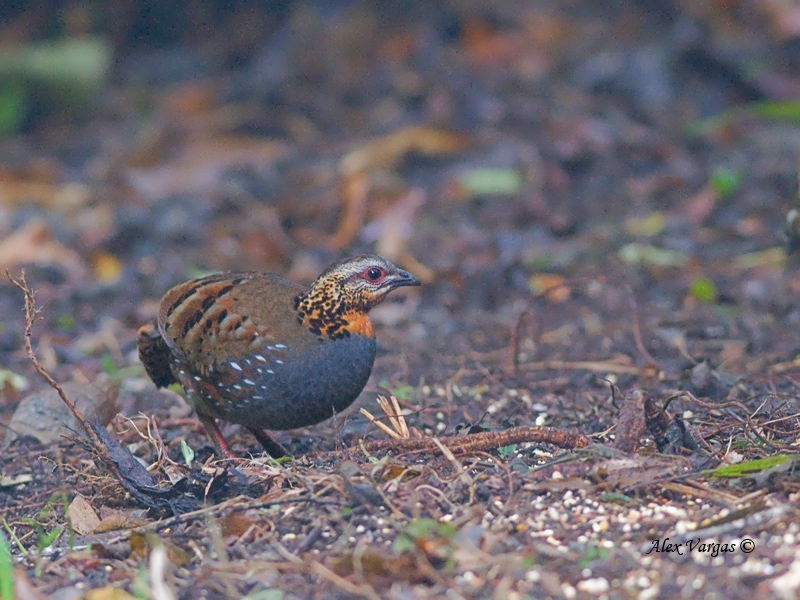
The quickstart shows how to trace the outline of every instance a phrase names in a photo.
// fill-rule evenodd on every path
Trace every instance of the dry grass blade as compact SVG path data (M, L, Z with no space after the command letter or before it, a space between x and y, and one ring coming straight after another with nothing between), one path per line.
M166 550L163 545L159 545L151 551L150 562L150 579L152 598L155 600L175 600L175 596L167 584L165 578L168 559Z
M381 395L377 399L379 405L392 425L392 429L383 423L366 409L361 408L360 411L370 422L374 424L392 438L397 440L404 439L409 439L410 435L409 429L401 410L398 399L392 395L391 398L391 403L386 397Z
M379 428L392 438L397 440L402 439L400 435L395 431L380 421L365 408L361 408L360 413L364 415L368 420Z
M462 463L458 460L450 449L443 445L441 441L434 436L433 441L434 443L448 460L451 462L462 481L468 485L472 486L472 478L470 477Z
M395 414L397 418L400 428L401 433L403 438L409 438L410 434L408 426L406 421L403 415L402 415L398 399L392 394L391 399Z

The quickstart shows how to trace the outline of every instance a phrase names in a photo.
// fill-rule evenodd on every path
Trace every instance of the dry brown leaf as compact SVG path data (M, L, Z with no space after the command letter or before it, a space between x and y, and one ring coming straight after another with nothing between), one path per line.
M361 238L368 242L375 242L377 252L393 261L400 261L407 251L407 240L413 236L418 211L424 204L427 198L423 189L413 188L401 197L378 218L367 225L362 229Z
M221 523L222 533L225 538L232 537L239 538L251 528L260 522L251 516L241 512L231 512L224 516Z
M67 213L75 210L85 205L90 200L90 192L88 187L82 184L74 183L63 184L27 178L16 179L0 173L0 206L13 207L23 204L36 204L51 209Z
M69 518L73 529L80 535L86 535L92 533L100 523L100 520L91 504L82 495L77 494L69 506Z
M74 251L64 246L54 239L53 232L42 219L33 219L23 227L0 241L0 270L13 269L25 264L34 264L42 266L50 266L57 265L63 268L75 279L84 279L88 277L89 271L81 257Z
M272 140L255 140L251 138L230 136L196 140L185 145L182 152L175 160L152 169L140 169L132 168L128 170L128 179L133 188L147 198L153 200L175 195L205 192L218 186L225 172L234 167L250 166L261 169L283 156L285 152L285 143Z
M760 12L770 20L773 31L777 38L782 40L796 38L800 33L800 4L795 0L751 0L752 8Z
M543 293L549 302L556 304L563 303L571 297L571 287L566 284L563 276L555 274L538 273L530 276L528 281L532 293L537 294Z
M711 186L706 186L693 196L689 197L684 200L671 211L671 215L673 218L683 222L687 221L692 224L701 225L717 206L719 200L718 196Z
M349 576L358 570L369 578L376 577L387 577L395 581L420 581L424 576L420 572L412 554L408 553L398 555L394 555L379 548L369 547L356 559L352 553L343 554L331 560L331 569L340 576Z
M372 173L390 170L410 152L416 152L427 155L449 154L466 148L468 142L465 136L440 129L422 126L417 126L399 130L377 139L370 141L346 154L340 161L339 169L343 182L343 192L342 196L344 207L338 228L328 244L330 250L340 250L351 242L364 223L367 213L369 196L374 187L369 177ZM404 250L405 240L401 227L392 235L388 236L384 243L395 256L387 255L391 258L399 259ZM409 212L407 220L413 218L416 206ZM412 197L411 204L424 201L424 196L419 200ZM382 234L375 239L386 237ZM387 231L386 226L380 229Z
M136 598L121 588L108 585L102 588L98 588L88 591L85 596L85 600L136 600Z
M606 460L596 464L592 470L594 476L602 479L604 483L614 489L638 488L643 486L684 475L690 471L691 466L688 460L682 457L661 455L641 456L633 455L625 458Z
M100 251L94 254L92 258L92 262L95 279L101 283L108 284L112 284L118 281L121 276L123 267L121 261L115 256L109 253Z
M23 569L14 569L14 594L13 598L16 600L45 600L46 596L42 595L36 590L28 579Z
M97 533L112 531L137 526L142 526L144 522L137 520L132 520L131 518L121 514L114 514L106 517L101 520L93 530Z
M472 63L483 66L507 63L519 57L523 48L523 38L517 31L500 30L493 28L486 21L473 19L466 23L462 36L462 41L466 51Z
M424 126L416 126L399 130L368 142L345 155L341 160L339 166L340 174L347 179L359 174L391 168L411 152L417 152L426 155L437 155L450 154L464 150L469 145L466 136L442 129Z
M357 173L345 180L343 194L344 209L336 232L328 242L329 249L338 250L349 244L363 224L365 218L367 206L367 199L370 187L368 181L368 177L362 173Z

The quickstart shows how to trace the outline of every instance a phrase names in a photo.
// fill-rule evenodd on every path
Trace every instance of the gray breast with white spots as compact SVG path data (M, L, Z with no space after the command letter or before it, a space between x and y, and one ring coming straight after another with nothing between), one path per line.
M211 372L202 377L202 383L192 385L193 393L203 395L203 403L214 416L247 426L278 430L298 428L320 422L347 408L364 388L375 360L375 340L358 334L346 339L321 343L299 353L293 352L283 343L266 344L259 350L214 366Z

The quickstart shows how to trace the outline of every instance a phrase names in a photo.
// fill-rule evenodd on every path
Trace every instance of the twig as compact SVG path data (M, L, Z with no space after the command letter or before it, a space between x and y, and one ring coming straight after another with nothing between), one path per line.
M24 295L25 320L26 324L24 336L27 355L37 371L57 393L73 414L82 427L97 453L110 465L114 465L115 472L117 467L92 427L70 399L66 395L61 387L49 373L43 368L35 354L32 345L32 329L35 322L41 318L39 314L41 310L36 305L34 293L27 284L24 270L22 271L19 279L14 278L7 269L5 273L10 282L22 291Z
M527 442L536 443L549 443L562 448L580 448L588 446L591 442L588 437L577 432L548 427L517 427L499 431L482 432L463 436L450 436L438 438L441 444L454 453L467 453L477 451L489 451L500 447ZM414 438L412 439L374 441L363 444L363 449L370 453L385 451L392 451L404 453L430 452L439 449L432 438ZM304 455L309 458L333 458L351 450L347 449L328 452L316 452Z
M628 290L632 316L632 326L635 344L640 353L645 357L650 364L657 365L656 361L644 345L641 329L639 315L638 304L632 287L629 284Z
M325 580L351 595L368 598L371 600L381 600L377 593L371 586L355 584L340 576L326 567L321 563L317 561L312 561L309 566L310 571L319 578Z
M608 372L639 375L643 372L644 368L635 366L617 363L609 361L538 361L540 362L525 363L517 366L523 366L528 370L583 370L599 372Z
M177 515L151 523L140 529L146 531L157 531L190 522L203 516L218 518L230 513L253 509L261 509L279 505L299 504L305 502L320 505L327 505L344 506L345 502L333 499L323 499L306 496L260 501L254 501L246 497L237 497L221 503L203 508L198 510ZM108 541L108 544L117 543L129 539L133 531L127 531Z
M499 458L486 452L480 451L474 451L471 455L482 456L493 462L497 467L504 471L508 481L508 496L506 500L506 505L510 505L514 495L513 475L509 467Z
M752 433L763 443L773 449L777 450L796 449L793 445L777 443L767 439L758 431L749 414L749 410L741 402L732 401L716 404L702 401L686 390L682 395L693 403L703 408L711 410L718 410L726 408L736 408L740 410L744 413L744 420Z
M538 299L546 296L561 288L570 288L575 286L579 283L591 280L594 281L605 281L605 277L600 277L593 276L589 277L582 277L565 280L541 290L532 295L528 300L528 304L520 313L511 331L508 349L512 352L508 362L512 373L517 374L520 366L519 361L519 348L522 326L528 316L532 314L535 316L533 302ZM537 336L540 332L537 329ZM540 324L537 319L536 324Z

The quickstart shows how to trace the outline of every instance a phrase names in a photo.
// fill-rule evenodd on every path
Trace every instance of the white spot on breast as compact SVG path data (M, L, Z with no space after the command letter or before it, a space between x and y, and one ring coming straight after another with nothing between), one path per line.
M259 361L263 362L267 362L267 359L262 355L259 354L254 357Z
M242 389L240 385L236 384L232 386L233 388L237 390L241 390Z
M251 385L255 385L255 382L249 379L243 379L243 382L246 384Z
M285 349L288 347L284 344L280 343L276 344L274 346L275 349Z
M242 369L240 365L236 362L234 361L230 361L230 363L229 363L231 367L238 371L242 371Z
M284 361L281 360L276 358L275 360L274 358L274 362L277 364L283 364Z
M194 376L193 379L198 382L202 380L201 379L199 376Z
M270 369L267 369L267 373L272 374L274 374L274 371Z

